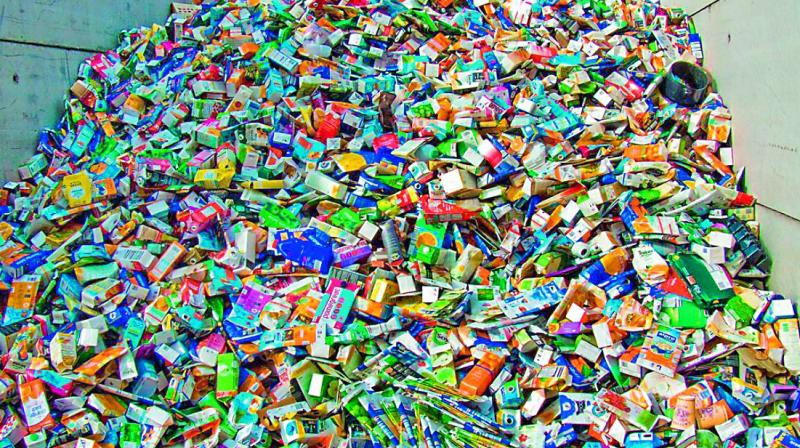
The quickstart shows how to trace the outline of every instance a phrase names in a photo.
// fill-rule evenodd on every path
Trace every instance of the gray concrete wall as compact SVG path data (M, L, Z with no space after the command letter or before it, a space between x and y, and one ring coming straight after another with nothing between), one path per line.
M800 273L797 268L800 263L800 144L798 137L800 126L797 110L800 103L800 85L796 82L800 69L800 28L796 25L800 19L800 0L664 0L665 4L683 8L694 17L696 28L702 39L706 58L705 63L715 78L719 90L733 114L733 143L735 164L746 168L746 178L749 191L757 195L760 203L758 213L762 228L762 240L773 260L773 274L770 287L797 300L800 296Z
M40 128L52 126L63 113L63 99L73 81L80 62L97 52L116 47L118 32L137 26L164 22L169 13L170 0L0 0L0 156L0 179L13 178L16 174L16 167L33 153Z

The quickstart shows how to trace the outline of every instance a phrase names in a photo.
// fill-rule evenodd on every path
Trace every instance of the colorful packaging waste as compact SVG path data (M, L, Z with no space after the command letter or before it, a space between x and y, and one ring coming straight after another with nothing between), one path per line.
M742 190L742 174L731 157L731 115L720 96L698 80L704 52L690 17L649 0L453 0L417 1L235 0L174 5L166 24L124 31L117 48L88 58L80 67L58 125L41 133L36 153L0 191L0 293L3 315L0 342L0 447L153 447L157 446L418 447L797 447L798 439L800 336L794 302L766 288L771 262L759 240L754 197Z

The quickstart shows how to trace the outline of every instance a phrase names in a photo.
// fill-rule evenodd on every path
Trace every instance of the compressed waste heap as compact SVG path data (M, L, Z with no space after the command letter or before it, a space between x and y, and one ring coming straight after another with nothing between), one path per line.
M791 301L765 288L770 262L759 242L753 196L741 191L741 173L732 168L729 112L701 69L702 48L689 16L651 1L581 0L287 1L239 0L175 5L166 24L123 32L117 49L90 57L81 66L59 125L41 133L36 153L0 191L1 304L0 447L202 446L373 447L521 447L798 446L798 317Z

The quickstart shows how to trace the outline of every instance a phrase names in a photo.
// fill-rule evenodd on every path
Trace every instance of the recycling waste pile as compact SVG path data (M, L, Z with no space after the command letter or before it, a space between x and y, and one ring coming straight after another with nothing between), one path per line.
M41 132L35 154L0 191L1 304L0 447L427 447L798 447L799 321L792 301L766 288L771 263L759 241L754 197L746 193L731 151L731 116L702 67L703 51L690 17L652 1L580 0L287 1L239 0L174 5L166 23L122 32L118 48L86 59L65 101L66 113L54 128Z

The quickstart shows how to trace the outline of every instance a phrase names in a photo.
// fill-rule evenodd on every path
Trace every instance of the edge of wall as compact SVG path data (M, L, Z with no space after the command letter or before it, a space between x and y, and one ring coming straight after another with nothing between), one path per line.
M717 84L720 93L733 115L733 148L736 167L745 167L745 179L748 191L758 197L757 216L762 244L772 260L772 273L768 285L771 289L796 301L800 300L800 277L796 276L794 267L800 260L800 203L795 197L800 188L800 177L796 174L800 165L800 150L797 146L792 117L795 109L797 94L789 95L794 76L800 69L800 62L790 57L800 46L800 32L795 27L800 14L800 3L795 0L773 0L766 2L759 0L664 0L666 5L682 8L693 17L697 31L701 37L705 56L704 65L708 67Z
M118 0L113 2L90 0L3 0L0 4L0 58L4 63L0 65L0 138L3 161L0 165L0 180L18 179L17 167L32 155L36 147L40 130L57 124L64 111L64 100L76 76L77 70L82 61L96 53L115 48L119 33L123 30L163 22L168 16L172 0Z

